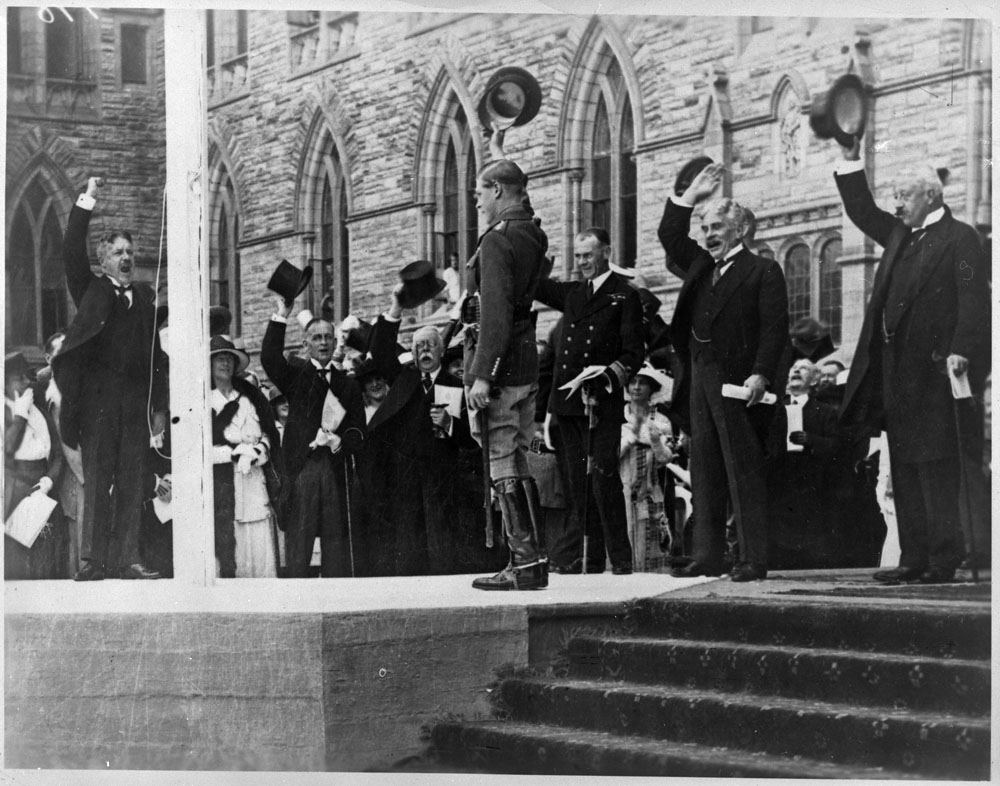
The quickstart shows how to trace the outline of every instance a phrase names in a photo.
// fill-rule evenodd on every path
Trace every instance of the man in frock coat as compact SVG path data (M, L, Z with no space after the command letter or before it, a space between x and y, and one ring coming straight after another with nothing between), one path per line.
M369 350L377 372L389 382L389 391L369 422L361 476L365 490L367 575L406 575L463 573L483 569L483 559L468 562L471 549L486 551L483 526L475 526L459 514L459 499L462 489L460 449L475 447L460 400L463 396L462 381L443 368L444 345L441 335L433 325L420 328L412 335L412 363L401 364L397 353L397 339L403 310L397 289L393 291L391 307L375 321ZM442 403L448 392L458 400L459 415L454 417Z
M767 571L766 443L776 407L760 403L768 387L781 391L784 383L779 377L782 358L790 352L787 290L779 263L753 255L743 242L754 225L742 206L730 199L719 199L705 205L702 226L705 248L689 237L691 216L696 204L709 198L722 179L722 165L710 164L693 181L681 197L669 199L657 234L669 258L685 275L670 328L674 346L684 365L684 382L676 387L674 406L690 407L693 507L696 511L691 564L673 571L679 576L721 575L724 552L728 500L735 515L739 553L731 575L733 582L765 579ZM727 383L745 389L748 400L722 396L722 386Z
M284 356L286 324L292 304L279 295L276 299L276 310L267 327L261 349L261 363L270 380L288 398L289 414L282 440L285 477L281 494L282 500L278 514L285 527L286 566L288 578L301 578L307 575L315 538L321 538L321 577L347 577L355 570L355 548L348 496L351 481L348 475L349 459L361 448L366 432L364 405L360 386L334 365L333 354L336 344L333 326L326 319L314 318L306 324L304 344L308 357Z
M128 579L159 579L159 574L146 568L140 561L139 531L151 440L162 441L168 406L167 363L156 329L155 294L150 286L134 281L135 257L131 236L126 230L109 230L101 238L96 252L104 275L91 272L86 246L87 234L101 180L93 176L69 215L63 246L67 285L78 311L67 331L62 348L52 359L53 374L62 396L60 431L63 440L71 449L80 445L84 475L84 512L80 558L82 565L74 580L102 580L106 575Z
M896 216L878 208L870 191L857 144L843 149L845 159L835 176L848 217L883 249L841 407L841 420L857 441L886 430L901 552L898 568L876 572L873 578L882 583L912 582L937 583L950 581L965 554L959 518L961 473L960 450L967 468L978 468L983 429L977 407L968 400L955 404L950 378L967 375L973 397L981 396L990 362L989 272L980 239L973 228L956 220L943 201L942 184L937 172L929 167L902 174L895 180Z
M587 536L586 572L602 572L608 559L615 574L632 573L632 549L628 539L625 503L619 467L621 425L624 420L622 396L629 380L642 364L644 355L643 310L640 295L625 278L609 269L610 239L604 228L589 228L576 237L574 255L583 280L561 282L545 278L539 285L535 299L563 312L562 332L555 361L548 410L559 423L557 451L562 458L575 513L565 519L565 530L554 534L549 545L550 561L559 573L579 573L583 568L583 537ZM559 388L579 375L587 366L603 366L601 375L573 394ZM592 428L585 409L584 395L593 401L596 420ZM588 468L591 475L591 492L586 497ZM588 445L592 466L588 467Z

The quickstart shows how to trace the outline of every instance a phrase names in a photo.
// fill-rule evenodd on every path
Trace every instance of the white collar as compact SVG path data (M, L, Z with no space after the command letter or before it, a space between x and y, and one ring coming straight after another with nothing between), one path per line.
M432 382L436 382L437 377L439 376L442 370L443 366L439 366L435 371L429 372L420 372L422 380L425 373L429 374L430 378ZM419 371L419 367L417 370Z
M595 294L610 276L613 271L609 269L604 273L590 280L592 286L592 290Z
M923 229L925 229L931 225L941 220L945 214L944 206L932 211L926 216L922 226L918 228L916 227L912 228L911 231L917 231Z
M804 406L809 400L809 394L807 393L798 394L790 393L790 401L797 405Z
M321 365L319 362L312 358L309 358L310 361L315 368L322 371L331 370L335 369L336 367L333 360L329 361L325 366Z

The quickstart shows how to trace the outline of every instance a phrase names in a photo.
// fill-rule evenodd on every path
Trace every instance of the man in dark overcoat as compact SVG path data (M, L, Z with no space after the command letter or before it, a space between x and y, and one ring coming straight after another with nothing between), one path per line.
M67 285L78 311L66 334L62 349L52 360L53 373L62 396L60 423L61 438L71 449L80 446L84 473L84 513L81 550L81 567L74 580L101 580L107 575L129 579L152 579L160 576L140 563L139 531L151 438L159 442L165 429L168 392L166 355L161 351L156 326L155 294L150 286L134 281L135 255L130 233L114 229L102 235L96 251L103 275L92 273L85 243L100 182L99 178L89 178L87 189L71 210L63 245Z
M333 326L326 319L314 318L306 323L304 344L308 357L285 356L285 331L292 304L279 295L276 300L276 310L267 327L261 349L261 363L270 380L288 398L289 414L282 441L285 474L279 518L284 523L287 575L290 579L307 576L315 538L321 538L321 576L326 577L351 576L354 568L353 534L350 517L348 465L362 444L366 433L364 406L360 386L334 365L333 354L336 344Z
M477 208L487 227L469 264L478 318L466 316L464 373L463 377L473 436L482 444L480 412L486 411L491 479L502 513L506 540L511 554L511 564L495 576L475 579L473 587L486 590L521 590L546 588L548 581L548 564L536 531L541 520L537 489L529 470L526 453L533 435L538 366L534 317L531 308L537 287L546 267L547 238L524 204L526 177L517 165L503 159L487 166L478 174L476 190Z
M943 200L941 179L933 168L904 174L895 180L896 216L878 208L870 191L857 144L843 150L845 160L835 178L848 216L866 235L884 248L845 390L840 419L858 440L886 430L901 552L899 568L876 572L875 580L885 583L911 582L936 583L950 581L965 555L959 517L961 471L960 450L968 470L977 469L982 443L981 411L974 403L982 394L990 360L989 273L980 239L973 228L955 219ZM966 376L974 399L956 405L950 379Z
M623 277L609 269L610 239L605 229L595 227L585 230L575 238L574 257L583 279L563 282L545 278L540 284L535 298L564 314L548 408L559 425L556 448L563 461L574 509L563 532L554 533L549 545L550 560L559 573L579 573L583 567L583 538L587 535L587 572L602 572L608 559L615 574L632 573L632 550L628 538L624 495L619 470L621 425L624 421L623 391L644 360L642 300L638 291ZM559 389L591 365L604 367L599 376L586 384L586 390L569 391ZM593 402L595 421L592 425L585 408L585 397ZM592 476L589 496L586 481L588 468ZM588 447L592 466L588 467Z
M463 492L459 449L475 447L461 402L463 382L442 367L444 347L441 335L433 325L420 328L412 336L412 363L401 364L397 350L397 339L403 310L396 290L389 310L376 320L369 349L377 372L389 382L389 391L370 420L361 475L365 496L367 575L407 575L464 573L483 569L484 558L468 564L470 549L476 545L485 553L484 526L476 526L459 516L460 496ZM450 413L444 402L448 394L459 397L457 414Z
M725 548L727 499L733 507L740 554L731 574L732 581L750 581L767 577L765 446L776 407L760 403L768 387L781 392L780 367L783 355L789 353L788 302L784 278L779 263L752 254L743 242L754 226L743 207L729 198L706 203L702 220L704 248L689 236L691 216L696 205L710 197L722 178L722 165L712 163L700 173L680 198L669 199L657 234L669 258L684 274L684 282L677 300L671 326L674 347L684 363L684 382L675 388L674 406L690 407L691 471L695 517L691 564L673 571L680 576L720 575ZM722 396L724 383L742 388L745 399Z

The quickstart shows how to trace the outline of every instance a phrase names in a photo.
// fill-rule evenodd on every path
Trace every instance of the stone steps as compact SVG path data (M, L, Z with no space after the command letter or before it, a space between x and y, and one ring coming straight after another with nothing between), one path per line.
M621 630L573 627L562 652L546 675L514 673L500 680L493 694L496 720L440 723L431 730L433 754L446 765L478 772L729 777L982 780L990 778L990 606L983 602L772 597L660 597L632 603Z
M844 650L643 637L607 637L582 635L570 640L567 653L572 676L631 681L636 683L708 688L729 692L747 691L759 694L872 704L898 709L937 710L975 714L990 712L990 669L989 662L884 653L852 652Z
M689 777L800 778L886 780L900 780L914 777L910 772L842 765L800 757L794 759L766 754L640 737L625 738L611 733L513 721L489 721L473 725L454 722L440 723L433 729L432 740L438 755L453 763L462 762L464 771L518 774Z

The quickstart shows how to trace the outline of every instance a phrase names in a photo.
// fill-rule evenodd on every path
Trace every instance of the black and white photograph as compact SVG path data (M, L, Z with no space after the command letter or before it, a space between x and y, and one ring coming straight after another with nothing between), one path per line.
M991 734L993 50L1000 16L991 2L830 4L513 1L263 3L257 1L127 6L6 5L3 711L2 784L394 784L619 783L642 779L990 782L999 750Z

